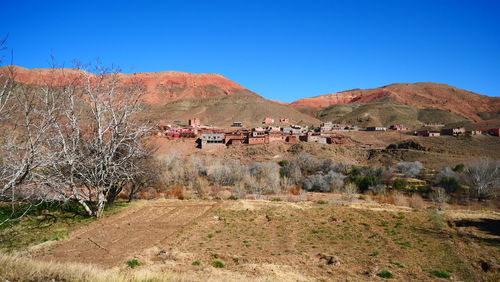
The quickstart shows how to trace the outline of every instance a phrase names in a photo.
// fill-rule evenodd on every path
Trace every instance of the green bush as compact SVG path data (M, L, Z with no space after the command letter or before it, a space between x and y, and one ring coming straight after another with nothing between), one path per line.
M287 160L282 160L277 163L281 166L279 167L283 167L288 166L290 162Z
M464 164L457 164L452 170L456 172L462 172L464 170L465 166Z
M376 275L382 278L386 278L389 279L393 277L393 273L391 271L387 270L383 270L381 271Z
M232 195L228 197L228 200L238 200L238 197L234 195Z
M438 183L438 186L444 188L447 193L451 193L455 192L460 189L461 189L461 186L459 182L455 177L452 177L442 176Z
M214 259L216 260L212 260L210 264L214 267L217 268L223 268L225 267L225 263L222 261L218 260Z
M201 265L201 262L198 260L194 261L192 263L193 266L197 266Z
M324 204L328 204L328 201L324 200L317 200L316 203L319 204L323 205Z
M141 265L141 261L140 263L137 259L132 259L127 261L127 265L131 268L134 268Z
M440 270L434 270L430 272L430 275L433 276L441 278L445 278L447 279L451 277L450 274L449 275L446 271Z
M406 189L406 185L404 180L397 178L396 178L393 183L393 188L397 190L404 190Z

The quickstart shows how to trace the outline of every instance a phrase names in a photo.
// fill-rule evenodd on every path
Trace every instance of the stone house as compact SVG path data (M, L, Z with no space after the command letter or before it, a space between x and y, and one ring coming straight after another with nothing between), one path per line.
M441 135L446 135L457 136L465 134L465 128L463 127L456 127L458 128L442 129L441 131Z
M200 118L192 118L194 119L189 119L188 124L190 125L188 126L197 127L201 126L201 122Z
M265 117L262 123L265 124L272 124L274 123L274 119L273 119L269 117Z

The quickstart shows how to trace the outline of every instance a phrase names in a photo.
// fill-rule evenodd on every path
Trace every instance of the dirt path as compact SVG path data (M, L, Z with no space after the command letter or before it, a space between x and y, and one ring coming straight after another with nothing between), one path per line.
M200 202L178 201L152 201L144 204L128 208L116 214L98 221L73 233L69 239L62 241L50 250L44 259L51 259L64 262L75 262L95 264L108 267L114 266L123 263L129 257L148 248L154 247L162 242L168 241L171 236L187 225L201 218L220 205L220 203L207 201Z

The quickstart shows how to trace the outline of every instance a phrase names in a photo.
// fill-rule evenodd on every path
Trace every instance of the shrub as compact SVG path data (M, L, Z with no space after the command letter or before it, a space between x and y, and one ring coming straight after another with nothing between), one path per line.
M197 266L201 265L201 262L198 260L194 261L192 263L193 266Z
M321 173L315 174L308 177L304 180L303 186L305 190L310 191L328 192L332 191L332 188L338 189L343 186L343 182L344 176L341 174L333 171L329 171L326 175Z
M414 177L418 175L423 167L422 163L418 161L414 162L401 162L397 164L396 165L396 169L401 173L408 177Z
M353 183L347 183L344 187L344 191L346 199L346 200L351 201L355 199L356 195L358 192L358 187Z
M406 185L404 180L397 178L396 178L393 183L393 188L399 190L404 190L406 189Z
M414 209L423 209L424 207L424 202L422 198L419 194L415 193L414 193L411 198L410 201L410 207Z
M232 195L228 197L228 200L238 200L238 197L234 195Z
M444 188L447 193L453 193L461 189L461 186L459 182L455 177L450 177L445 176L441 177L437 185L443 188Z
M460 172L464 171L465 165L463 164L457 164L452 170L455 172Z
M324 200L317 200L316 203L318 204L325 205L323 204L328 204L328 201Z
M446 203L449 199L449 197L444 189L440 187L437 187L431 194L431 199L437 207L442 208L443 208Z
M290 162L287 160L282 160L277 163L281 166L279 167L284 167L289 166Z
M392 196L394 200L394 204L398 206L408 206L408 201L406 197L401 193L399 192L397 192L392 195Z
M384 278L389 279L393 277L393 273L389 270L383 270L381 271L376 275L382 278Z
M217 268L223 268L225 267L225 263L223 261L219 260L215 260L217 259L213 260L212 260L210 264L214 267Z
M445 278L447 279L451 277L450 274L449 275L446 271L440 270L434 270L430 272L430 275L433 276L440 278Z
M133 268L134 268L141 265L141 263L136 259L130 259L132 260L128 260L127 263L128 267Z

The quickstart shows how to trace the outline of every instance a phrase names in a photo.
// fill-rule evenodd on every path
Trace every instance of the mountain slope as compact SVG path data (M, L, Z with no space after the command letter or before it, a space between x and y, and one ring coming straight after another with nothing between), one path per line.
M420 109L404 105L387 102L374 102L372 103L360 103L338 104L332 105L323 109L318 112L318 119L325 121L332 121L343 124L352 124L364 127L369 126L389 126L393 124L403 124L411 128L417 128L427 123L442 123L446 124L463 122L468 121L466 118L447 111L436 109Z
M194 74L182 72L165 71L154 73L117 74L121 84L126 85L133 82L141 82L145 87L145 93L143 97L144 111L140 114L141 118L160 123L170 123L174 120L180 120L184 122L193 117L200 117L203 123L227 127L235 121L243 122L245 126L253 126L260 125L264 117L272 117L277 121L281 118L288 118L291 123L297 123L306 125L317 124L321 121L299 112L287 104L266 99L238 84L218 74ZM59 86L71 83L81 76L83 71L71 69L30 69L14 66L0 68L0 72L13 71L15 80L22 84L40 86L44 85ZM93 74L85 73L87 75L93 76Z
M321 123L320 121L308 115L301 113L287 105L282 104L256 96L244 94L232 94L234 95L217 96L205 98L196 98L179 100L163 105L147 105L141 116L144 119L160 122L168 123L177 120L185 121L194 117L200 117L203 123L223 127L227 127L235 121L243 122L245 127L261 125L262 120L266 117L274 118L278 125L279 118L290 118L290 123L308 125Z
M144 101L149 104L166 104L173 101L181 99L198 98L203 98L222 95L243 94L258 96L258 95L238 84L218 74L199 74L171 71L164 71L162 72L124 74L119 73L118 77L123 85L133 82L141 82L145 86L146 91L143 97ZM13 71L14 75L16 81L24 84L37 85L44 85L49 82L55 86L66 84L83 72L82 70L68 69L31 69L15 66L8 66L0 68L0 72Z
M336 93L301 99L290 104L293 107L303 112L317 114L320 109L336 104L362 103L379 102L390 102L398 104L408 105L417 108L438 109L448 111L467 118L473 121L481 121L489 113L497 113L500 109L500 98L482 95L468 91L444 84L432 83L398 83L377 88L369 89L355 89Z

